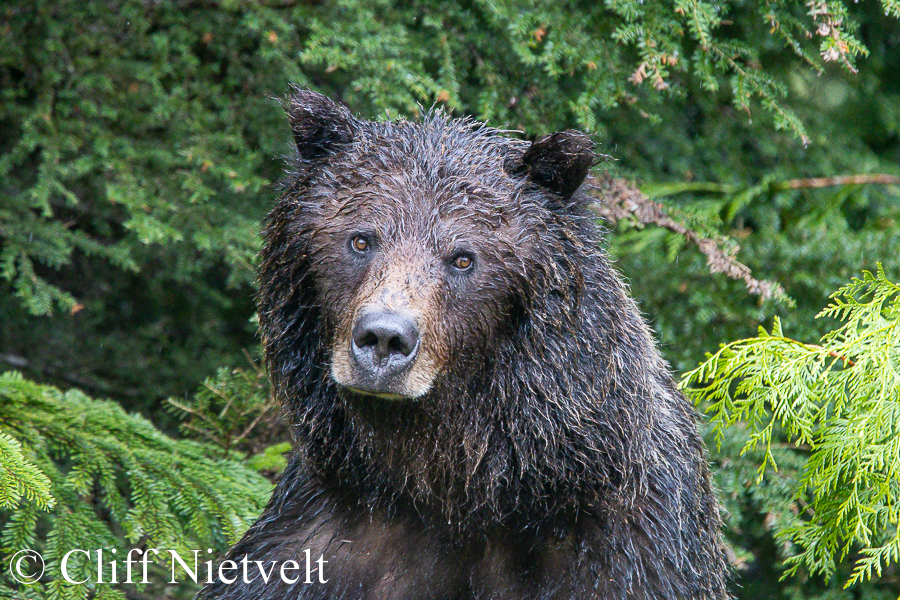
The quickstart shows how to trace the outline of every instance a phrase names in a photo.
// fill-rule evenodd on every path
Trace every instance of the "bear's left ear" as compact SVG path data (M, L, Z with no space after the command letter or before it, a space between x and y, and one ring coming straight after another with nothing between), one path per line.
M590 138L582 132L570 130L547 135L533 142L522 156L518 171L527 173L527 177L539 185L549 189L565 199L569 199L583 182L597 157L593 150L594 145Z
M287 112L295 143L301 158L308 161L313 161L330 154L340 147L353 141L358 123L347 108L325 96L307 89L294 86L291 94L283 103Z

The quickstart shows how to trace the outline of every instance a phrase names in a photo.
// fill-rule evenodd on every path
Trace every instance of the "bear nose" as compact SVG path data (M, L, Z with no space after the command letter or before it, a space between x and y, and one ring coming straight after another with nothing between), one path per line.
M354 325L352 332L352 355L359 366L379 372L379 375L390 375L401 371L414 360L419 344L419 332L413 319L400 313L392 312L373 312L361 316Z

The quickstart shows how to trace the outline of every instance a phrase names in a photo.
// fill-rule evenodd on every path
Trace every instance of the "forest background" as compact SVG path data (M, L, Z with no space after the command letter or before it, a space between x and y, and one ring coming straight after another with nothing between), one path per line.
M741 339L689 377L689 392L711 416L704 425L725 516L736 598L896 599L900 588L898 521L900 501L900 266L900 7L897 1L671 0L544 1L472 0L178 0L32 1L0 4L0 559L27 547L40 551L52 573L67 548L225 548L259 513L284 462L288 436L268 393L254 318L255 271L261 224L274 199L292 139L279 101L294 83L324 92L366 118L415 118L430 105L533 137L565 128L586 129L609 158L595 169L598 216L609 229L607 245L678 375L691 371L722 345ZM52 576L24 587L2 570L0 598L189 598L195 589L185 585L70 585ZM875 273L829 296L866 270ZM75 564L72 573L91 572L87 562Z

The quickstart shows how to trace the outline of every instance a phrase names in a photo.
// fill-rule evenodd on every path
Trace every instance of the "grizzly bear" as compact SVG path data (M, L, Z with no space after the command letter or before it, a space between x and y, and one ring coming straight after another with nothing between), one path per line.
M249 578L209 584L198 597L256 600L291 598L394 599L717 599L727 597L725 554L719 531L720 520L694 410L677 388L643 318L607 257L582 184L596 158L589 137L577 131L558 132L529 143L469 119L452 119L432 109L419 121L371 122L354 117L346 108L312 91L297 88L285 103L298 153L266 228L259 277L259 322L271 380L292 427L295 451L264 513L227 555L236 565L250 561ZM284 563L301 568L278 578Z

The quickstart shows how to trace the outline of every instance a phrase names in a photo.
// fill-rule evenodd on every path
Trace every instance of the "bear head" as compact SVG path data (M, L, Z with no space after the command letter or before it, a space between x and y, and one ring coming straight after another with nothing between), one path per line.
M461 385L489 361L498 359L491 350L505 346L501 339L528 324L523 321L536 292L564 297L579 291L561 239L554 235L554 222L582 215L576 195L594 159L590 138L574 130L549 135L529 144L468 120L448 120L435 111L422 122L373 123L354 118L345 108L314 92L299 90L286 103L299 158L297 171L270 228L263 273L264 299L283 302L301 293L296 286L310 286L305 299L316 307L321 339L327 350L328 373L341 393L399 400L421 400L442 380ZM282 339L286 331L272 327L267 302L261 316L266 339ZM277 254L277 264L267 258ZM278 360L280 366L295 362Z

